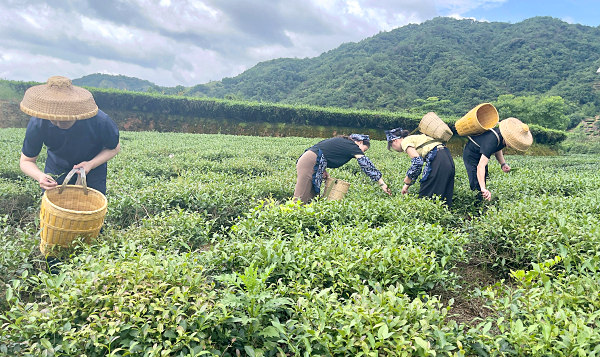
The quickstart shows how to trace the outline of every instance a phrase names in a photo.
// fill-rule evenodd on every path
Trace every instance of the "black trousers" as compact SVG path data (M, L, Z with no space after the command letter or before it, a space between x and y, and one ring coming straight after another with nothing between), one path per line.
M439 148L436 156L431 165L431 171L426 181L420 183L419 197L431 197L435 195L439 196L444 200L448 207L452 207L452 202L454 187L455 169L455 165L449 149L445 147L443 148Z

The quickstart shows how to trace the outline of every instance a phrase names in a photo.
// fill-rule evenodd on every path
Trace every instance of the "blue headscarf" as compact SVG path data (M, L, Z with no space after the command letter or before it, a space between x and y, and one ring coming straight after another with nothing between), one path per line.
M397 139L402 138L400 135L403 130L401 127L389 130L385 130L385 133L387 141L390 142Z
M349 138L355 141L369 141L369 135L359 134L354 133L354 134L349 135Z

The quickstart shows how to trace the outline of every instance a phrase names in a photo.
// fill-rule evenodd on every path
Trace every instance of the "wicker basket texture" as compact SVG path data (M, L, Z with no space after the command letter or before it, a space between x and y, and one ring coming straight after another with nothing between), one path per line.
M484 103L477 106L471 110L464 116L455 123L455 125L457 132L460 136L479 135L490 129L494 128L497 124L499 120L499 116L495 107L489 103Z
M446 142L451 138L453 134L451 130L448 125L444 122L433 112L429 112L422 118L420 122L418 127L420 132L433 138L441 141Z
M49 248L58 245L62 247L68 247L76 237L80 236L84 237L86 242L97 237L103 224L107 209L107 200L103 193L91 188L87 188L87 196L84 192L84 187L77 185L66 185L60 194L58 188L46 191L43 195L40 212L40 230L41 240L40 249L43 254L50 254Z
M350 186L350 183L340 179L329 177L326 181L325 189L323 196L327 197L328 200L340 200L344 198L348 191Z

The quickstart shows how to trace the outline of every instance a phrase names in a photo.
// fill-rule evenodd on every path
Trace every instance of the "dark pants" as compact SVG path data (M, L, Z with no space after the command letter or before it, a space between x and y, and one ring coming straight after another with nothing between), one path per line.
M454 189L455 165L449 149L445 148L439 148L436 156L431 165L431 171L426 181L420 183L419 197L433 197L434 195L439 196L444 200L448 207L452 206L453 193Z

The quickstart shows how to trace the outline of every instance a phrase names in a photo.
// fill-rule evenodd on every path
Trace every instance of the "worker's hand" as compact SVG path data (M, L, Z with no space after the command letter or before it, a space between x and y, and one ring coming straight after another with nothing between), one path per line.
M387 184L384 183L383 185L380 185L381 189L387 194L391 196L391 191L387 185Z
M403 194L407 194L408 192L408 188L409 190L410 185L406 184L404 184L401 192Z
M49 175L47 174L42 174L38 180L40 187L45 190L49 190L54 188L58 185L56 181Z
M505 164L501 166L502 171L506 173L510 172L511 168L508 164Z
M86 175L93 169L93 164L89 161L84 161L80 163L73 166L73 170L74 169L84 168ZM81 173L77 172L78 175Z
M323 180L327 180L330 176L327 172L328 171L324 171L322 176Z
M491 193L490 191L486 189L482 189L481 191L483 198L489 201L491 200Z

